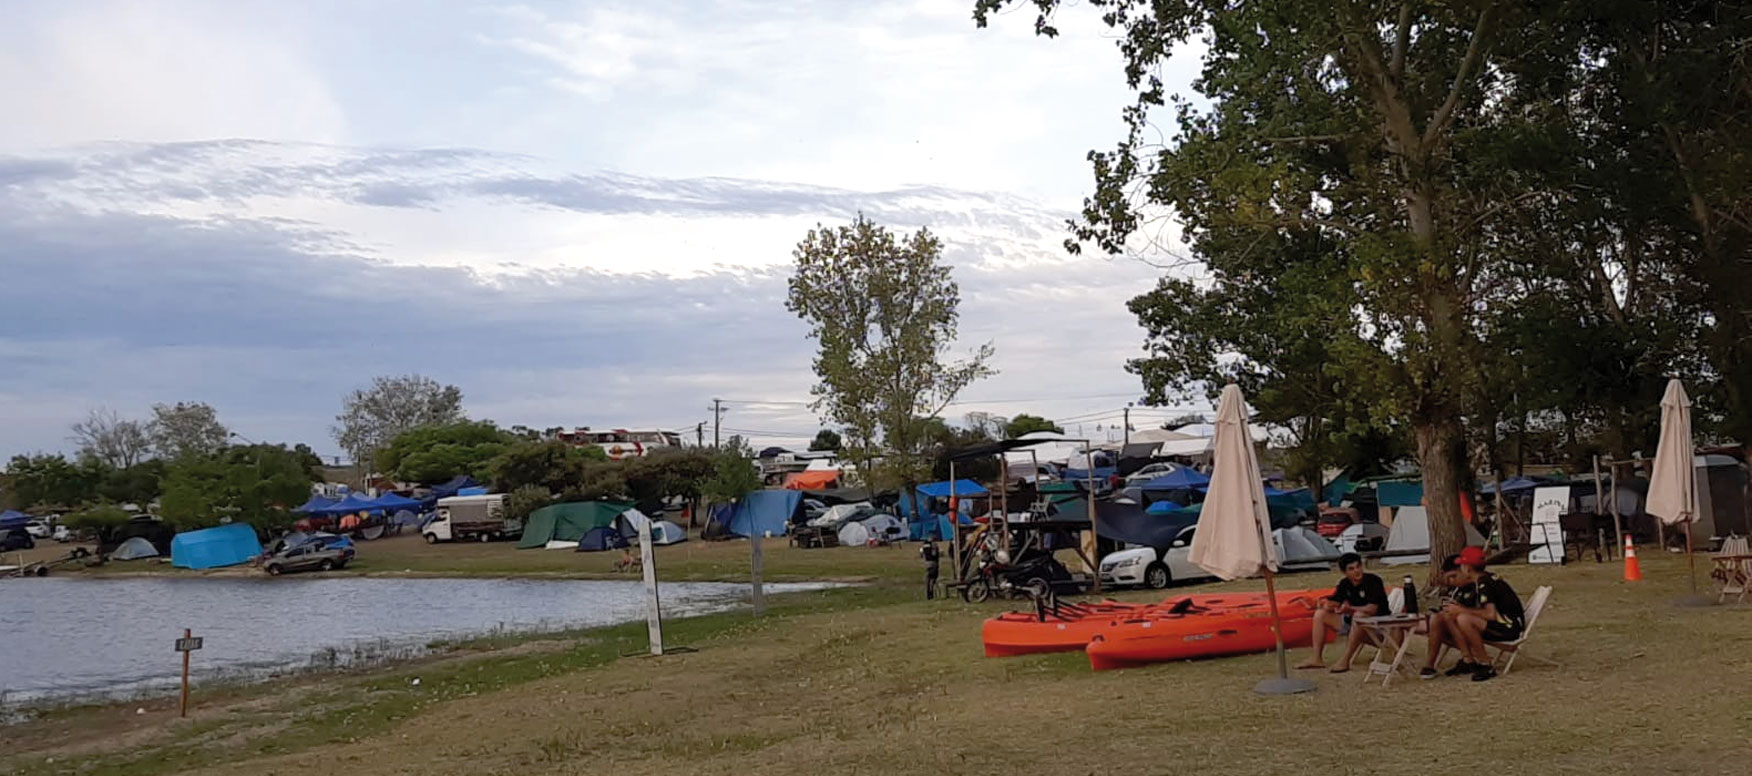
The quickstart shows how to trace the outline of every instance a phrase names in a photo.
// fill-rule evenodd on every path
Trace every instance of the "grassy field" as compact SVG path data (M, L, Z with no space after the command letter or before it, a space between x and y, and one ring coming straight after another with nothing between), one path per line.
M668 640L697 650L661 658L621 657L643 647L642 624L561 637L480 642L447 657L386 670L201 694L194 718L179 722L170 704L69 710L0 731L0 769L16 773L141 774L176 773L518 774L1117 773L1381 773L1439 772L1628 774L1741 772L1751 754L1752 709L1743 690L1752 666L1752 606L1683 611L1669 604L1685 588L1683 560L1665 555L1645 558L1646 583L1622 583L1617 565L1587 563L1564 568L1506 567L1501 573L1526 595L1539 583L1557 588L1532 649L1563 664L1559 669L1525 665L1488 684L1452 679L1363 687L1360 674L1312 674L1320 691L1295 698L1257 698L1249 688L1274 670L1267 655L1171 664L1123 672L1091 673L1080 653L994 660L981 657L979 622L1005 606L916 601L910 552L868 555L894 563L869 586L784 597L764 619L736 612L669 623ZM863 563L848 550L772 552L776 563ZM1326 583L1325 574L1288 578L1294 588ZM693 558L703 574L728 558ZM1198 589L1258 589L1257 581Z

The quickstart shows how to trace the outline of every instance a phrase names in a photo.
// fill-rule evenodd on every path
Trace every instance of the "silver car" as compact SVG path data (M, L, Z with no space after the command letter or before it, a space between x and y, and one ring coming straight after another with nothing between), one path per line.
M264 559L262 569L272 576L288 572L315 570L329 571L343 568L354 558L355 548L349 543L310 542L283 550Z

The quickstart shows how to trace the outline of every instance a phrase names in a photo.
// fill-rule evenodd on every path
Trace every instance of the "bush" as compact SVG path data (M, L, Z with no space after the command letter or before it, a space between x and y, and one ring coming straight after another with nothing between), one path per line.
M132 518L128 512L113 504L103 504L67 515L61 521L70 530L102 539L111 531L127 523Z
M534 485L524 485L517 488L508 494L506 502L506 519L523 519L538 509L553 503L553 496L545 487Z

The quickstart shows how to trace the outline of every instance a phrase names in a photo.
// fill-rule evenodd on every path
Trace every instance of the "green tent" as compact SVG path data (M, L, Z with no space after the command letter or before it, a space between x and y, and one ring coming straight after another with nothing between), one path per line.
M526 521L518 548L523 549L544 547L549 541L578 541L593 528L613 526L617 517L634 506L631 502L592 501L556 504L541 508L530 514Z

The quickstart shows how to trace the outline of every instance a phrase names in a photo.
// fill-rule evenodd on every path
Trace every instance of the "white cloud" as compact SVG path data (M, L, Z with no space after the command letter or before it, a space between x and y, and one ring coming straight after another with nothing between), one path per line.
M192 1L179 2L123 2L55 4L53 15L24 13L9 5L7 28L0 37L0 95L6 96L8 120L0 123L0 149L26 150L99 140L165 141L234 136L329 141L344 140L346 123L329 90L284 30L232 15L226 6Z

